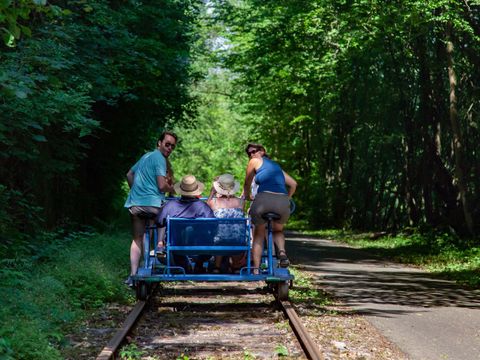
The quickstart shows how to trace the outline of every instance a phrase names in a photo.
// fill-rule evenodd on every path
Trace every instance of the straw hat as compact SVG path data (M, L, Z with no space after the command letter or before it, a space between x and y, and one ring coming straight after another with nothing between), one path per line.
M240 186L239 182L235 180L233 175L229 174L224 174L219 176L217 180L213 182L213 185L217 193L221 195L225 195L228 196L233 195L238 191Z
M175 184L174 185L174 189L176 193L185 196L197 196L201 194L204 189L204 184L196 180L195 176L191 175L187 175L182 177L181 181Z

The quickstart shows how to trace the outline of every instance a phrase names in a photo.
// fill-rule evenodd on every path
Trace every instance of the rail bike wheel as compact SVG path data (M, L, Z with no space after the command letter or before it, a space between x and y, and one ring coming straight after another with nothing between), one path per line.
M143 301L147 299L149 290L149 287L145 281L140 281L137 283L136 290L136 296L137 300L139 300Z
M289 283L287 282L281 282L283 283L279 283L277 287L277 296L278 300L287 300L288 298L289 287Z

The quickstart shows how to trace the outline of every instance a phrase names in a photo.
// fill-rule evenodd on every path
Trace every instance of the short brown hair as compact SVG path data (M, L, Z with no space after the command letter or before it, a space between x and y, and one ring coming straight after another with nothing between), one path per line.
M174 132L170 131L164 131L160 136L158 140L158 142L162 142L164 139L166 135L173 136L171 137L175 138L175 141L178 142L178 137Z

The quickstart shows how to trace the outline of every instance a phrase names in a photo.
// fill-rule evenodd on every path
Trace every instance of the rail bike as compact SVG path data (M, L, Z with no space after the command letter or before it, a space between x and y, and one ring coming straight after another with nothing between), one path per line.
M160 252L158 248L158 225L147 225L150 219L146 219L146 230L144 239L143 264L132 278L135 284L137 299L144 300L149 296L153 284L159 282L188 281L226 282L263 281L273 290L279 300L284 300L288 298L289 287L294 277L287 268L280 267L276 256L273 240L273 221L278 220L280 215L274 213L266 213L261 216L266 220L267 232L265 244L259 269L251 266L251 223L250 218L200 218L192 219L168 217L166 223L164 249ZM246 256L245 266L241 267L237 273L214 273L210 272L211 258L217 256ZM294 205L293 201L291 210L293 213Z

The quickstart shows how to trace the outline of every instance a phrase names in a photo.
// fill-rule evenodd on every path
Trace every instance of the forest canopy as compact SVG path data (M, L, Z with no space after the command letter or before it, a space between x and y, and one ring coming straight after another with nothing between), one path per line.
M397 230L405 228L445 229L466 236L478 233L480 209L479 104L480 5L478 0L379 1L283 0L142 1L126 0L28 1L0 1L0 29L2 36L0 59L0 195L1 237L10 241L41 229L50 229L67 224L93 224L119 217L125 196L125 172L143 152L153 148L160 132L167 127L179 130L183 139L173 159L180 177L197 160L198 173L204 182L225 171L232 172L241 180L246 159L242 148L248 140L265 143L269 153L298 181L296 216L305 226Z
M126 172L143 151L154 147L159 133L172 118L178 123L188 114L193 112L192 99L188 91L189 84L197 76L191 66L191 47L195 39L196 2L170 0L160 1L77 1L9 1L0 3L0 29L5 37L0 54L0 186L1 236L9 241L42 228L50 228L68 223L91 224L96 219L113 218L123 206L125 193L122 187Z
M237 99L248 106L247 111L260 117L259 129L271 151L289 171L300 179L298 198L301 215L310 225L368 229L418 227L450 229L459 234L473 234L479 230L480 201L479 116L479 78L480 12L479 1L422 0L392 1L361 0L347 1L328 0L304 1L242 0L234 1L214 0L214 19L224 25L223 37L230 42L219 55L226 67L237 74Z

